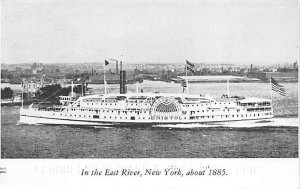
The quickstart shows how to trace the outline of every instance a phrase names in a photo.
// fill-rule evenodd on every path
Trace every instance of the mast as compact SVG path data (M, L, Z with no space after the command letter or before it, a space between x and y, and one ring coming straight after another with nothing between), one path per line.
M21 97L21 102L22 104L21 105L23 110L23 92L24 94L23 89L23 78L21 84L22 89L21 94L22 92Z
M106 83L106 78L105 74L106 62L104 62L104 92L106 95L107 91L107 89L106 86L107 88Z
M71 96L73 99L73 86L74 88L73 84L73 80L72 79L71 86Z
M271 77L271 73L270 76L270 97L272 101L272 88Z
M229 78L227 78L227 96L229 99Z
M86 96L87 90L87 85L86 80L84 84L85 89L84 92L84 96Z
M82 81L82 92L81 93L83 97L84 84Z
M188 95L189 91L188 85L187 72L187 65L185 66L186 70L186 92Z

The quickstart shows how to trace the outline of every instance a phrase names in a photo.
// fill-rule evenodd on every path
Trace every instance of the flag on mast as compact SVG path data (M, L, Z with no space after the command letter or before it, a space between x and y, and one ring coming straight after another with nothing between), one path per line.
M105 62L105 66L109 64L109 63L106 59Z
M286 96L286 88L285 90L284 86L278 84L276 80L272 77L271 78L271 84L272 90L277 92L278 93L283 96Z
M186 66L187 70L188 70L194 73L195 73L195 65L191 63L187 60L186 61L187 65L186 63L187 68Z

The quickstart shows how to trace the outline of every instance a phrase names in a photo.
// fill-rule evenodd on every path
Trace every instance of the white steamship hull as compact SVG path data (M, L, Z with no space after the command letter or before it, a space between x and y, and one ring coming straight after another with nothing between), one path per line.
M273 112L271 100L254 98L242 99L225 99L217 100L199 95L173 94L159 93L138 94L135 93L131 94L117 94L95 95L81 97L67 106L62 99L62 106L53 107L50 109L30 108L21 108L20 113L20 122L29 124L74 125L88 126L92 125L99 126L103 125L108 126L140 126L159 125L186 124L220 122L236 121L257 120L269 119L273 117Z
M124 121L120 122L104 120L95 121L81 120L77 120L63 119L48 117L35 117L23 115L21 116L20 117L20 123L29 124L40 125L38 124L47 125L65 125L92 126L137 126L139 127L144 126L161 125L170 126L178 124L203 124L203 127L208 127L204 124L209 123L231 122L236 121L241 122L241 123L240 127L244 127L248 120L249 121L253 121L268 120L272 118L274 117L272 116L267 116L256 119L250 119L252 118L244 119L236 119L226 120L216 119L212 120L194 121L185 121L181 122L177 121L169 122L171 121L162 121L158 122L146 121L142 122L134 121L136 122L130 121ZM198 127L200 126L201 128L201 125L197 125Z

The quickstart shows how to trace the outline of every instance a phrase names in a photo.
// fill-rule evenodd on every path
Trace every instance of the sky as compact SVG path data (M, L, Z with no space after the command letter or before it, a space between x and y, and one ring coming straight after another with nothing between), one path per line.
M43 0L1 0L1 63L12 64L30 62L55 63L68 63L97 62L112 58L134 63L178 63L183 62L187 59L191 62L218 62L242 64L252 62L267 64L293 62L297 60L299 48L298 0L162 0L158 1L153 0Z

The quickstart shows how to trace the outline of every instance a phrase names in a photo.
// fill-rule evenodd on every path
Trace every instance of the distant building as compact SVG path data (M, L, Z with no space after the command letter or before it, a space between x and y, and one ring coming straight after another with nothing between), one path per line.
M105 78L106 76L106 80L108 84L115 84L120 82L120 75L106 73ZM90 83L92 83L103 84L104 82L104 75L103 73L99 73L101 74L91 76L89 77ZM129 73L128 76L126 72L126 77L127 83L132 83L136 82L136 78L134 74L133 76L132 73Z
M277 72L277 69L273 68L274 69L270 69L271 72Z
M246 76L253 78L257 78L263 81L269 81L270 79L270 77L272 77L279 81L298 81L298 72L294 71L290 72L258 72L248 73L248 75Z
M237 76L225 75L227 76L221 75L217 76L178 76L178 78L172 81L175 81L173 82L179 81L178 79L182 80L181 81L186 79L187 77L188 82L228 82L226 81L235 82L240 82L259 81L259 79L253 78L241 77Z
M23 88L23 92L28 93L30 93L33 97L35 93L41 88L49 84L50 83L45 83L45 82L42 77L42 79L38 80L23 81L22 88Z

